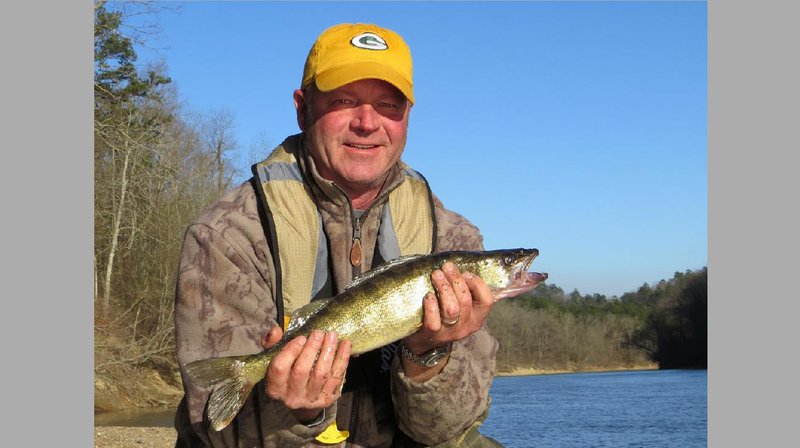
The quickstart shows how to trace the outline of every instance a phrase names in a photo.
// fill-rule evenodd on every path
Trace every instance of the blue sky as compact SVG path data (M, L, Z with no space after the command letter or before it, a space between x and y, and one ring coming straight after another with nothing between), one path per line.
M185 105L193 111L204 113L223 108L235 113L239 163L245 170L251 162L254 147L273 146L297 131L291 92L299 86L304 60L316 37L327 27L342 22L374 23L398 31L412 48L416 103L412 110L404 160L424 174L445 205L467 217L482 229L486 248L537 247L542 253L531 269L550 273L550 282L570 291L618 295L673 276L674 272L707 266L707 3L700 2L179 2L179 12L163 12L157 17L162 32L139 50L140 63L163 59Z

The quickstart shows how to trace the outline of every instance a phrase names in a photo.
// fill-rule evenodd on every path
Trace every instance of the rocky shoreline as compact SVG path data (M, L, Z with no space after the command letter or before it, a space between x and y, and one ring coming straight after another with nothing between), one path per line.
M582 366L582 368L560 369L517 368L510 371L500 371L496 372L496 377L511 376L544 375L557 374L576 373L626 371L651 370L657 370L659 365L653 362L648 364L641 364L625 366L607 367L609 366Z
M95 448L127 448L131 447L158 448L174 447L177 436L175 429L166 427L136 427L114 426L99 426L94 428L94 444Z

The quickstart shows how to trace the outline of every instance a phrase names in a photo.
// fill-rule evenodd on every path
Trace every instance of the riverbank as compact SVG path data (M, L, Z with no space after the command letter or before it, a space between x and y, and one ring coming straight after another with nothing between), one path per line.
M95 415L105 412L113 412L137 409L147 409L171 407L176 407L183 394L181 379L177 369L160 372L154 369L139 368L135 369L127 368L121 368L101 374L96 373L94 379L94 407Z
M516 376L539 375L573 373L596 372L629 371L650 370L654 370L658 369L658 364L654 363L629 366L621 366L609 367L605 366L597 367L590 367L567 369L550 369L528 368L516 368L509 371L498 371L495 376Z
M128 448L133 446L147 448L161 448L174 447L177 436L176 432L174 428L159 427L133 427L111 426L103 426L94 428L94 444L95 448Z

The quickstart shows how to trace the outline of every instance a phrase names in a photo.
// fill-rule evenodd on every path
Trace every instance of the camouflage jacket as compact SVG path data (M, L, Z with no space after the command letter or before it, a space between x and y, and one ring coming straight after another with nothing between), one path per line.
M406 378L399 359L392 350L380 349L351 359L343 396L325 411L325 419L319 424L307 426L295 420L287 408L266 396L262 382L256 385L241 411L229 426L218 432L210 428L203 415L210 391L192 384L183 376L185 394L176 414L177 446L254 447L329 446L314 439L335 420L338 428L350 431L345 446L409 446L432 445L458 437L487 412L489 404L488 392L494 375L497 341L484 329L454 344L448 363L439 375L421 384ZM180 365L204 358L255 353L262 350L261 339L276 322L276 309L271 290L276 274L258 211L257 194L249 181L223 196L189 226L185 234L178 276L175 305L176 352ZM310 158L303 150L298 160L314 195L329 241L335 294L354 276L349 258L353 224L348 198L330 182L319 176ZM448 210L434 197L437 251L483 249L480 231L460 215ZM361 240L364 256L363 271L371 267L381 213L373 212L362 219ZM377 202L386 201L387 193L396 184L404 181L400 166L395 166Z

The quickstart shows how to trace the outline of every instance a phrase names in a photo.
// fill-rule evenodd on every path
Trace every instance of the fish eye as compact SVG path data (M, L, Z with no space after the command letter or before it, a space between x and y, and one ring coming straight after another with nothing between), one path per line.
M504 257L503 256L502 261L503 265L508 266L512 265L514 261L513 257L509 255L508 255Z

